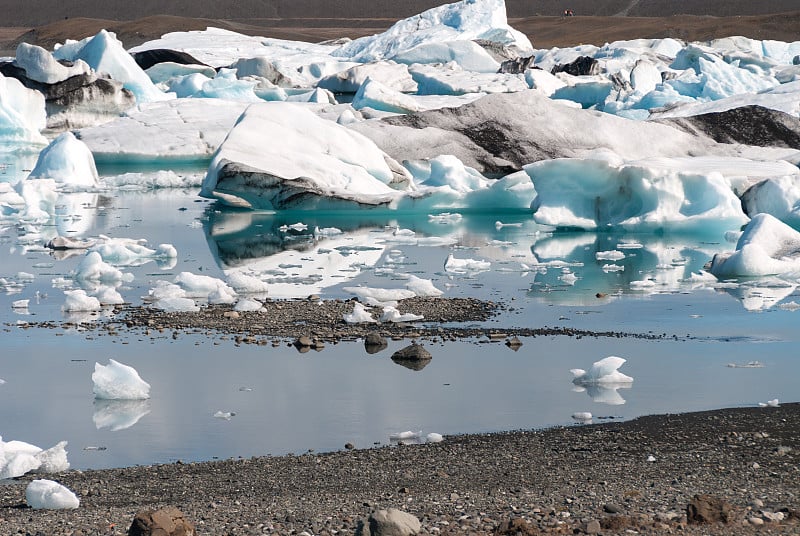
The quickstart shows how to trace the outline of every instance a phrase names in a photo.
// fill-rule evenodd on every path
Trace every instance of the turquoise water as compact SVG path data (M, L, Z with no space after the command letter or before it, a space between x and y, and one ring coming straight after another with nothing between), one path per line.
M389 434L409 430L454 434L571 424L573 412L589 411L598 417L631 418L644 414L754 405L775 398L788 402L800 400L797 313L784 304L800 300L791 280L740 281L728 288L712 289L686 280L717 252L734 249L722 236L552 232L533 223L528 213L467 214L447 225L430 220L427 214L248 213L222 210L190 189L63 194L51 221L41 227L22 224L8 215L0 221L0 273L6 292L1 294L0 399L0 433L5 441L16 439L47 447L66 439L72 467L92 468L339 449L348 441L362 448L389 443ZM395 342L378 354L368 355L360 342L342 343L300 355L293 347L238 346L224 337L123 334L113 337L77 327L23 327L26 322L96 321L98 315L65 315L60 279L69 281L82 256L56 255L41 245L57 233L82 238L104 235L147 240L149 246L172 243L178 251L177 262L121 267L134 278L117 289L128 302L138 304L158 280L170 281L183 270L223 278L225 270L251 269L282 280L281 295L350 297L347 286L403 288L405 272L430 280L448 296L470 296L502 302L506 309L485 327L573 327L587 330L666 334L670 339L527 337L519 351L477 341L428 345L434 360L420 372L402 368L388 358L405 343ZM150 401L110 404L93 400L91 376L95 362L106 363L110 357L133 367L152 385ZM635 379L632 385L600 399L574 390L569 368L585 368L609 354L628 359L621 370ZM489 260L492 268L472 275L445 272L443 263L451 251L456 257ZM595 254L620 246L627 257L614 263L625 269L611 272ZM325 251L339 247L347 262L332 267L319 262ZM342 235L314 238L313 228L340 228ZM30 299L27 310L12 310L12 301ZM762 368L728 367L758 360ZM217 411L236 413L228 420L213 417ZM281 229L302 221L307 230ZM565 268L578 278L570 285Z

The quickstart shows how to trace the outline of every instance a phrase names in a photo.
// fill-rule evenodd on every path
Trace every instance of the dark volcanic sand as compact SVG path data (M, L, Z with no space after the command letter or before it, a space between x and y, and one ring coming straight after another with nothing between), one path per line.
M644 417L629 422L483 435L452 436L437 444L356 448L332 453L246 459L94 471L73 471L49 476L75 491L82 503L75 511L34 511L25 507L24 488L33 477L23 477L0 487L0 534L61 535L125 535L136 511L174 505L197 525L198 535L353 534L357 522L376 509L401 508L421 519L423 534L493 534L506 521L516 519L532 533L580 534L589 522L599 522L603 534L800 534L797 514L800 503L800 404L790 404L778 408L742 408L690 414ZM686 524L685 508L695 494L710 494L726 501L733 510L728 523ZM778 522L763 519L776 512L784 519ZM491 396L490 390L475 396Z

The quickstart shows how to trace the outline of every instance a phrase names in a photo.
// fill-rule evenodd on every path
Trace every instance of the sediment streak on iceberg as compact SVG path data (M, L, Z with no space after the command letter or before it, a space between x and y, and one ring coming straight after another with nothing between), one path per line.
M272 210L295 208L356 208L389 205L403 194L395 188L408 188L410 177L400 165L390 159L367 138L340 125L320 118L303 106L285 103L265 103L251 105L242 115L214 156L203 184L201 195L218 199L235 206Z

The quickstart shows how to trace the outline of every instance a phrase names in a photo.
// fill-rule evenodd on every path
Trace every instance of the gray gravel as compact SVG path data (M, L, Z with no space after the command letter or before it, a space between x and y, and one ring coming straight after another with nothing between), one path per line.
M0 534L62 535L125 534L137 510L174 505L196 524L200 535L353 534L358 521L377 509L402 508L420 519L425 534L491 534L510 521L531 533L579 533L600 527L602 534L800 534L798 519L800 488L800 404L790 404L775 408L741 408L689 414L645 417L630 421L530 431L446 437L442 443L371 448L325 453L90 471L73 471L51 476L77 493L81 501L80 509L67 511L35 511L24 507L24 487L33 477L22 477L0 488ZM685 509L694 494L711 493L733 506L733 520L727 524L687 525Z

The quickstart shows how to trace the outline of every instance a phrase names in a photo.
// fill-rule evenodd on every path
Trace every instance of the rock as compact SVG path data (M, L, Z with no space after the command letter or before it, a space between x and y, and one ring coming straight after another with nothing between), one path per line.
M617 514L615 513L620 513L623 511L622 510L619 506L614 504L608 503L609 504L604 504L603 509L606 513Z
M600 74L601 69L598 61L592 57L584 56L580 56L571 63L554 66L550 73L554 74L564 72L574 76L595 75Z
M388 346L388 341L377 332L371 332L367 334L364 340L365 348L368 354L373 354L383 350Z
M597 520L591 520L585 524L584 531L587 534L597 534L601 532L602 528L600 522Z
M360 521L356 531L356 535L367 536L408 536L416 534L421 530L421 523L416 517L410 514L394 508L390 508L386 510L380 510L372 513L369 517L366 523Z
M720 523L718 522L726 523L730 521L732 512L732 506L727 502L720 498L705 494L699 494L694 496L686 508L687 520L689 524Z
M503 61L500 66L499 73L516 74L524 73L528 69L532 68L535 61L535 56L530 56L528 57L520 57Z
M748 522L753 525L759 526L764 524L764 520L761 518L754 516L752 516L748 518Z
M158 510L142 510L136 513L132 524L128 532L128 536L196 536L195 526L186 519L181 511L174 507L166 507Z
M778 523L784 520L785 516L784 512L776 512L762 511L761 513L764 520L776 523Z
M540 533L537 526L530 522L522 518L512 518L514 519L505 520L498 526L495 532L496 535L532 536Z
M229 319L236 319L240 318L240 316L239 312L235 311L226 311L223 313L223 317Z
M392 361L413 370L420 370L426 366L432 360L432 355L421 345L414 342L412 344L394 353L391 357Z
M303 335L296 339L293 345L298 348L308 347L309 348L313 346L313 342L309 336Z

